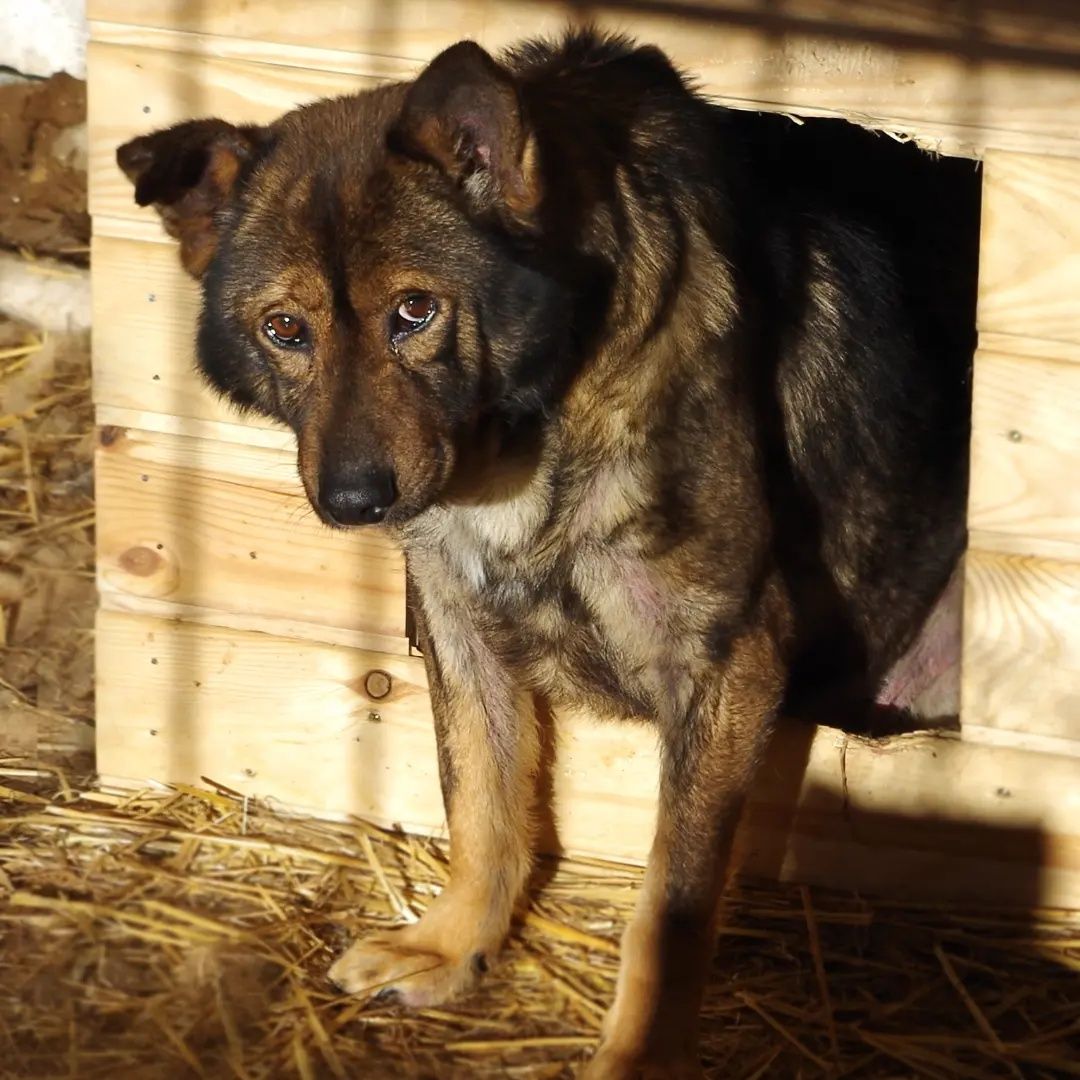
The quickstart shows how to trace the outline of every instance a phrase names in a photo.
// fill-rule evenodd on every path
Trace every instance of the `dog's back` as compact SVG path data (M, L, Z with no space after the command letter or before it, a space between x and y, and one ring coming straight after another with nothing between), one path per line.
M979 175L972 162L941 158L840 121L811 121L797 127L785 118L728 114L724 121L750 149L743 177L749 184L737 205L748 209L743 254L753 286L751 304L760 315L752 351L759 366L760 414L776 438L770 466L776 549L794 596L800 645L792 664L789 710L855 728L870 722L866 711L887 672L911 641L944 589L964 544L979 207ZM937 670L957 662L959 624L949 640L936 642Z

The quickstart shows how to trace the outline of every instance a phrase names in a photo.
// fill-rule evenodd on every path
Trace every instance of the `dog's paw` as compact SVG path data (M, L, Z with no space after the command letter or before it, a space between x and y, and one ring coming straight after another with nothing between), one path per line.
M623 1052L601 1045L591 1060L585 1064L579 1075L580 1080L704 1080L704 1072L698 1061L686 1059L663 1061L644 1060L636 1054Z
M352 945L329 969L328 978L343 991L372 999L391 1000L413 1008L431 1007L452 999L469 988L483 968L483 960L477 961L471 956L457 957L449 955L421 939L408 927L360 940Z

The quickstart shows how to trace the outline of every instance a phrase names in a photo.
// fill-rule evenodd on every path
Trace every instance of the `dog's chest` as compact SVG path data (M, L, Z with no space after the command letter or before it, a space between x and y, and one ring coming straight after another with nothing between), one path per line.
M665 567L644 554L648 538L641 524L645 498L641 477L631 468L603 467L566 491L541 484L495 506L448 510L440 528L441 559L466 610L479 620L494 652L508 660L528 683L567 703L597 702L599 696L620 711L653 714L684 705L690 692L689 626L690 599Z

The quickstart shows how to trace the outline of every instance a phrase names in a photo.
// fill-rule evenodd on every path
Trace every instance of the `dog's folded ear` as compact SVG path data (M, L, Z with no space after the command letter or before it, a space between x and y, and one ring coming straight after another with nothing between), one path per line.
M527 126L514 78L477 43L466 40L446 49L428 65L409 88L400 119L390 133L391 149L435 163L460 184L478 210L501 210L519 224L530 225L540 202L541 186L536 139Z
M180 241L181 262L192 276L202 277L218 244L215 216L230 200L242 171L268 141L268 129L252 126L237 127L217 119L188 121L132 140L119 147L116 156L118 165L135 186L135 199L139 206L154 205L168 233Z

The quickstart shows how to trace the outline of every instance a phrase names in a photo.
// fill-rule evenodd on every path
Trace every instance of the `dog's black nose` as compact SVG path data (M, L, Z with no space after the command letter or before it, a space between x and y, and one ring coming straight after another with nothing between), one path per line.
M374 524L381 522L396 498L396 493L393 473L388 469L368 469L360 472L324 477L320 484L320 504L325 513L337 524L345 526Z

